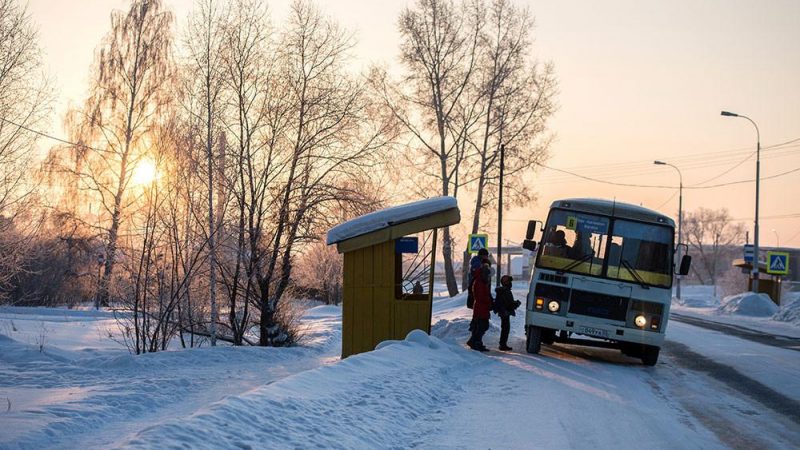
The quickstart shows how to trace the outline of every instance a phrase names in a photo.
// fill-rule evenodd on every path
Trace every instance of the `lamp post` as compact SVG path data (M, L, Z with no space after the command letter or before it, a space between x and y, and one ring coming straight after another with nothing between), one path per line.
M755 128L757 133L757 151L756 174L756 191L755 208L754 231L754 260L752 272L752 292L759 293L758 285L759 277L759 203L760 181L760 132L757 125L753 120L746 116L726 111L721 111L721 116L732 117L738 117L743 118L751 122Z
M682 175L680 170L674 165L657 159L653 164L669 166L675 169L679 175L679 209L678 232L677 260L680 265L682 248L682 239ZM676 296L680 301L681 297L681 276L679 273L676 277Z
M776 248L780 248L780 245L779 236L776 230L774 229L770 230L775 234L776 238Z

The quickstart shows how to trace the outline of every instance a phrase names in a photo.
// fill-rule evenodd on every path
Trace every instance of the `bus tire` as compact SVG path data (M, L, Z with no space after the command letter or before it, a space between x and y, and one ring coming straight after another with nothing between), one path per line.
M644 365L648 366L652 366L656 365L660 351L660 347L650 346L644 346L642 352L641 359Z
M529 326L527 329L526 349L528 353L535 354L539 354L541 347L541 340L542 328L534 326Z

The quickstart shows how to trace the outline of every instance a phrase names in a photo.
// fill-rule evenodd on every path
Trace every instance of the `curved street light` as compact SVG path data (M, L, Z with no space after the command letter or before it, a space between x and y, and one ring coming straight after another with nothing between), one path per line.
M681 259L682 245L682 187L683 187L681 171L675 165L659 160L655 160L654 165L665 165L673 168L679 173L679 209L678 232L677 260L680 264ZM676 296L680 301L681 297L681 276L679 273L676 277Z
M757 125L753 120L746 116L727 111L721 111L721 116L743 118L751 122L755 128L757 133L757 151L756 174L756 193L755 208L754 231L754 260L752 272L752 292L759 293L758 285L759 277L759 202L760 180L760 132Z

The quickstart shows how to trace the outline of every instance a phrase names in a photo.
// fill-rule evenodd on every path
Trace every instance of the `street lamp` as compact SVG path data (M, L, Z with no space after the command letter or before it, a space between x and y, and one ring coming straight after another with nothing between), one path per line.
M780 245L779 236L776 230L774 229L770 230L775 234L776 238L776 248L780 248Z
M756 174L756 193L755 208L754 231L754 260L752 272L752 292L759 293L758 285L759 277L759 203L760 181L760 132L757 125L753 120L746 116L726 111L721 111L721 116L732 117L738 117L743 118L751 122L755 128L757 133L757 151Z
M682 243L682 175L680 171L676 166L660 160L656 160L653 164L669 166L675 169L679 175L679 209L678 232L677 261L681 261ZM677 273L676 280L676 296L680 301L681 297L681 275Z

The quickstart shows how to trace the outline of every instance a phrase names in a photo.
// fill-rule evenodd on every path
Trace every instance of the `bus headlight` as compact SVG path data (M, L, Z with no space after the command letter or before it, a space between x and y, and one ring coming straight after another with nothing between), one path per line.
M558 312L560 308L560 304L558 301L552 300L548 303L548 308L550 312L554 313Z
M644 328L647 322L646 316L642 315L637 315L634 320L635 325L640 328Z

